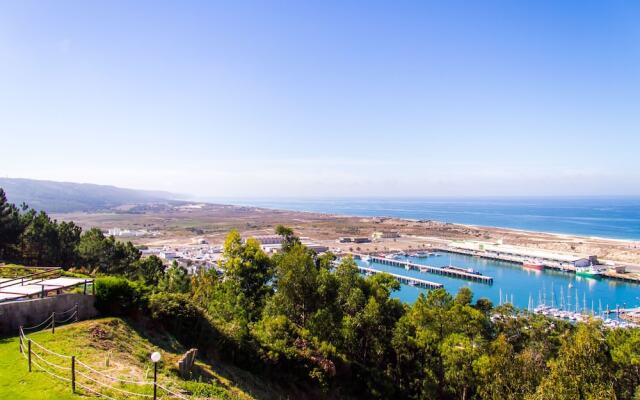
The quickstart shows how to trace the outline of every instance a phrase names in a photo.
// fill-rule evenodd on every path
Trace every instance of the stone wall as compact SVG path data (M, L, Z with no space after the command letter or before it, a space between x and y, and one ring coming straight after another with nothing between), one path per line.
M61 313L70 309L78 304L78 320L90 319L95 317L99 314L94 305L95 297L90 295L78 294L63 294L61 295L39 299L0 303L0 336L17 336L20 325L27 327L39 324L50 316L52 312ZM64 318L70 315L65 314Z

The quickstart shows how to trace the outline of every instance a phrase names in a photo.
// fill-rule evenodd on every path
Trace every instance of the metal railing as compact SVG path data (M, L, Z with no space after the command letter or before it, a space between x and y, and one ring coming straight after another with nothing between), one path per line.
M62 268L35 267L40 271L27 274L27 275L9 279L0 283L0 289L18 285L25 286L23 285L33 283L36 281L40 281L51 278L55 277L59 277L62 273ZM4 268L11 268L13 267L1 266L0 270ZM23 268L30 268L28 267L20 267Z

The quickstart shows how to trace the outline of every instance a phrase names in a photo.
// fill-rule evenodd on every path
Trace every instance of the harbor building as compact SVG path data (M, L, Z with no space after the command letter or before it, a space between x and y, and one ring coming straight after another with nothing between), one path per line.
M301 243L309 249L314 251L319 254L329 251L329 247L324 245L306 241L302 240ZM282 243L277 244L265 244L261 245L262 250L269 254L279 253L282 249Z
M491 258L501 259L519 262L530 260L537 260L545 265L562 267L567 266L578 267L586 267L599 264L597 256L593 255L583 255L554 252L542 249L536 249L519 246L502 244L500 241L495 243L476 241L449 242L449 248L453 251L469 252Z
M272 245L281 244L283 239L281 236L277 235L264 235L260 236L249 236L252 238L256 240L262 245ZM243 239L243 242L247 242L246 241L249 237Z
M372 233L372 237L374 240L387 239L393 239L401 237L398 231L376 231Z
M341 243L354 243L358 244L363 243L367 243L371 242L371 239L367 237L340 237L338 241Z
M161 251L158 256L162 259L165 260L173 260L177 258L178 258L177 253L173 251Z

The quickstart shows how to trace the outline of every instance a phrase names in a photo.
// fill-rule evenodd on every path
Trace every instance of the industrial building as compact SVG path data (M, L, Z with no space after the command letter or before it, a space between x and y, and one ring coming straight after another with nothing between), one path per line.
M545 264L560 266L584 267L599 264L597 256L591 255L582 255L554 252L542 249L535 249L526 247L510 245L506 245L499 242L495 243L476 241L464 241L462 242L451 242L448 247L453 250L459 250L472 252L487 257L516 261L537 260Z

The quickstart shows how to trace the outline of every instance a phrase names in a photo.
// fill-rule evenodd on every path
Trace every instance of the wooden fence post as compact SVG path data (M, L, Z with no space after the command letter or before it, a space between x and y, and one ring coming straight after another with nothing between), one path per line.
M32 372L31 351L31 339L28 339L28 360L29 372Z
M71 376L72 392L75 393L76 387L76 383L75 364L75 356L72 356L71 359Z
M55 334L55 312L52 312L52 333Z

